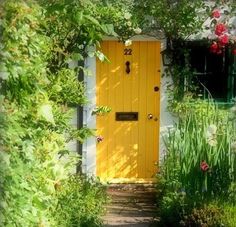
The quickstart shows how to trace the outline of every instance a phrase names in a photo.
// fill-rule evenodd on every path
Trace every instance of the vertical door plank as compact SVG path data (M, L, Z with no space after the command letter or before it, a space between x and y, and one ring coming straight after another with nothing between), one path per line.
M147 96L146 90L147 82L147 50L147 42L140 42L140 46L139 65L139 116L139 135L138 139L139 143L138 164L138 177L141 178L145 178L146 164L146 135L146 130L147 112L146 108L147 102L146 96Z
M103 122L108 120L108 116L104 115L106 116L98 116L96 125L97 131L97 135L102 135L100 136L104 137L104 141L97 143L97 160L96 164L97 168L97 175L101 177L102 178L106 178L107 176L107 165L108 159L107 161L108 154L107 145L108 139L107 141L108 135L108 128L104 124ZM108 80L107 76L108 70L108 66L106 62L100 62L97 58L97 87L96 91L97 101L97 106L106 105L108 104ZM108 53L108 43L104 41L101 45L102 50L105 55L109 54Z

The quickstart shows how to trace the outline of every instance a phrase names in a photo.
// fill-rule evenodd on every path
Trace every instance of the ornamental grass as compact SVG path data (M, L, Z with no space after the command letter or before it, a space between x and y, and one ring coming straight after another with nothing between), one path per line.
M167 134L164 138L165 145L167 150L162 162L161 172L161 176L168 186L169 190L177 192L183 192L190 196L198 196L203 199L216 197L217 196L229 196L232 187L235 183L236 177L236 149L235 151L234 146L236 135L236 130L235 123L230 112L225 110L220 110L215 104L204 102L196 102L188 105L184 112L181 113L178 123L173 128L169 129Z

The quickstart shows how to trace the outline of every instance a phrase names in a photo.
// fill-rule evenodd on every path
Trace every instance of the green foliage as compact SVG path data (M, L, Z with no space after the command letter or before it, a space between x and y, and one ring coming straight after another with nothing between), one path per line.
M58 103L64 104L64 103L76 105L77 104L85 104L86 101L84 96L83 95L85 91L84 85L80 82L79 82L77 78L77 74L76 70L74 70L66 68L63 68L55 74L50 75L49 79L50 81L49 85L47 88L48 95L50 99Z
M105 201L104 192L99 183L71 177L79 161L77 154L67 149L67 144L71 139L76 139L82 142L89 136L93 135L92 131L86 127L78 130L70 125L72 111L69 106L82 105L86 103L85 90L83 82L79 82L76 78L80 70L86 70L81 66L70 67L72 61L83 60L87 55L87 47L98 44L102 36L113 31L113 27L102 23L100 10L102 6L97 8L91 1L17 1L1 1L0 26L1 39L0 52L1 57L0 66L0 173L0 226L71 226L75 223L82 226L94 226L99 225L99 216ZM70 200L69 194L75 196L76 204ZM68 221L59 217L69 217ZM60 184L62 189L57 189Z
M111 112L111 108L106 106L100 106L96 107L92 112L92 115L103 115L107 113Z
M72 176L63 184L58 184L57 188L58 202L55 209L54 214L57 221L57 226L63 226L67 227L78 226L90 227L95 226L101 226L101 221L99 217L104 213L104 206L107 202L107 198L105 188L99 182L92 179L85 179L78 176Z
M161 217L160 222L160 226L167 226L174 227L179 226L179 223L182 218L183 214L185 214L190 208L186 205L185 198L181 193L173 192L166 192L162 191L163 194L161 198L159 193L158 196L158 200L159 198L161 202L159 206L159 210L158 215Z
M208 101L194 100L189 100L185 103L180 103L176 110L179 120L175 127L169 128L164 138L166 146L166 152L162 162L160 174L158 175L159 183L160 213L162 222L171 226L210 226L219 226L222 222L226 223L223 217L217 214L221 212L222 207L221 205L222 201L228 201L235 206L235 187L236 175L235 162L236 164L234 143L236 136L236 129L231 114L226 110L221 110ZM217 200L218 207L208 205ZM206 169L201 168L203 162L207 163Z
M119 1L109 0L104 0L106 1L101 1L100 5L103 5L102 9L101 7L102 13L102 19L104 22L111 23L113 24L115 33L116 33L121 41L124 41L128 39L133 35L141 33L142 31L139 27L140 23L142 20L143 16L137 15L136 12L138 8L135 4L136 1L132 0L123 0Z
M225 225L230 227L234 227L236 222L236 209L235 202L233 205L230 201L228 202L226 202L226 201L222 203L221 206L224 211L223 214L223 219L222 217L224 224L225 222Z
M147 1L138 1L136 4L137 11L136 13L140 16L144 12L150 17L144 17L145 22L144 24L146 28L153 29L157 30L162 30L167 37L172 39L187 38L191 34L195 33L200 29L202 24L204 20L203 16L199 14L199 8L203 6L202 1L196 0L198 1L193 1L183 0L177 1L161 0L154 2L149 0Z
M170 170L176 170L178 173L178 180L181 184L179 189L185 189L186 193L193 194L198 193L203 196L207 195L208 196L227 193L231 183L235 181L236 174L235 167L235 155L234 151L231 147L231 144L236 136L236 131L226 111L218 111L210 104L198 102L189 103L188 108L182 110L181 115L182 115L177 126L168 132L168 136L165 140L167 149L166 160L164 160L163 173L166 179L171 180L172 177L176 178L175 172ZM207 162L209 166L209 171L205 172L201 170L200 165L203 160Z
M216 205L212 204L209 204L207 207L206 205L201 208L198 209L194 208L191 213L187 216L180 222L181 226L190 226L203 227L201 226L208 227L217 227L224 226L223 221L222 223L223 215L223 210Z

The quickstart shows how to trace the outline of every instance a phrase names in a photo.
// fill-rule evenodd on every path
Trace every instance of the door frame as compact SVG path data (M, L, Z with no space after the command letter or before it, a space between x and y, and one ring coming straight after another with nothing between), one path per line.
M83 124L92 129L96 129L96 115L92 115L92 111L95 109L96 105L96 58L92 57L85 60L85 67L87 67L92 74L92 76L87 76L85 75L84 79L86 90L86 95L90 101L83 109ZM95 137L90 137L83 143L82 150L82 172L89 176L96 176L96 144L97 142ZM158 39L154 37L145 35L138 35L131 38L132 41L159 41L161 45L161 51L165 50L166 44L166 39ZM159 124L160 130L160 134L164 125L165 128L166 124L166 119L163 125L162 116L166 115L166 103L164 103L164 108L163 108L162 85L162 78L161 76L160 95L161 95L160 102L160 126ZM163 144L161 141L161 137L159 134L159 160L161 157L161 152L163 149ZM113 41L118 39L114 37L104 37L103 40L106 41ZM163 72L162 58L161 60L161 71ZM162 114L162 108L165 112Z

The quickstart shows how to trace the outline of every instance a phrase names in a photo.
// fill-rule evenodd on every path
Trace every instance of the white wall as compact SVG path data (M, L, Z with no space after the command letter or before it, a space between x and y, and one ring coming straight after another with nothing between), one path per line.
M167 86L172 84L172 81L170 77L163 76L161 79L161 91L160 98L160 139L159 137L160 142L159 144L160 160L161 160L166 149L163 140L163 136L165 136L168 130L168 128L172 128L176 120L167 109L168 103ZM162 68L163 70L163 67Z
M89 69L92 75L85 75L84 79L86 88L86 96L89 101L89 103L84 107L83 116L84 125L92 129L96 129L96 115L92 116L92 111L95 109L96 105L96 58L94 57L92 58L87 58L85 62L85 67ZM85 173L90 176L95 175L96 171L96 139L95 137L91 137L87 139L83 145L83 149L82 154L83 158L82 163L82 169L83 173Z

